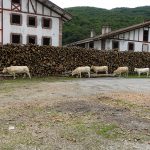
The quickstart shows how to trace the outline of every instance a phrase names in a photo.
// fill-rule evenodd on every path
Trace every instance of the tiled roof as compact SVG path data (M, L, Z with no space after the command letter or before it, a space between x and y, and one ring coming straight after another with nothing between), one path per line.
M66 45L74 45L81 44L89 42L98 40L108 38L112 36L113 36L127 32L137 29L148 26L150 25L150 21L148 21L138 24L125 28L124 28L117 30L104 34L98 35L91 38L89 38L75 42L68 44Z

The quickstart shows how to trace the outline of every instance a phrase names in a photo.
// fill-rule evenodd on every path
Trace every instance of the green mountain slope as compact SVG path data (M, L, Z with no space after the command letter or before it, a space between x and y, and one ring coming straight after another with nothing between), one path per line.
M105 9L98 8L92 7L78 7L66 8L66 12L67 11L73 15L73 19L69 22L64 24L63 33L63 44L65 44L80 40L86 38L90 36L90 33L91 29L94 29L97 35L101 33L101 27L104 25L111 25L111 26L113 30L121 28L130 26L131 25L143 22L146 18L146 20L150 20L150 6L144 6L146 7L128 8L117 8L109 10Z

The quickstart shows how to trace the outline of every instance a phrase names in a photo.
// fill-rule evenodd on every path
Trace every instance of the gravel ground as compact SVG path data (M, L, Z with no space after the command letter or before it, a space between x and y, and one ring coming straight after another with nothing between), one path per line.
M59 149L68 150L98 150L96 149L105 150L150 150L150 79L135 79L113 78L100 78L98 79L87 79L67 80L51 82L49 81L40 81L34 82L27 80L27 82L7 82L7 81L0 83L0 149L13 150L55 150Z

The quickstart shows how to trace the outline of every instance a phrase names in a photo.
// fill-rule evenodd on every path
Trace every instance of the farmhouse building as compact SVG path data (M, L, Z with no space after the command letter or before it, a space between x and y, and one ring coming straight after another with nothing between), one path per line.
M64 10L48 0L0 0L0 44L2 45L10 43L19 44L31 44L44 45L61 46L62 44L62 26L63 22L70 20L71 20L71 15L68 13L64 11Z
M94 32L92 30L91 34L91 37L86 39L69 44L66 46L77 46L87 48L92 48L100 50L111 50L116 49L122 51L139 51L150 52L150 21L148 21L135 25L125 28L114 31L111 30L111 27L107 26L102 27L102 34L97 36L94 36Z

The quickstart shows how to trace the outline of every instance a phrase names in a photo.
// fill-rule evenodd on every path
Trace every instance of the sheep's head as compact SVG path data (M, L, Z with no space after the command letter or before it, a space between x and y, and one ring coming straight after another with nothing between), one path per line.
M73 76L77 73L74 71L76 70L72 71L72 76Z
M113 73L114 76L117 75L117 71L116 69Z
M7 73L7 68L5 66L2 72L3 73Z

